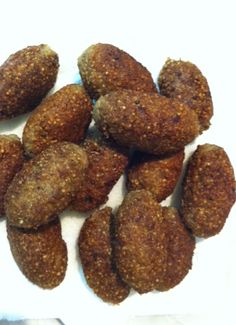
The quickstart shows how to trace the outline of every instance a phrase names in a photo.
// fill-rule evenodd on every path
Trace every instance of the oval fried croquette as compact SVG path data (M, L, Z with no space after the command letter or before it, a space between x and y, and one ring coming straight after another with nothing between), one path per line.
M170 289L179 284L184 278L192 267L192 259L194 251L195 245L195 239L186 228L183 223L178 212L175 208L165 207L162 210L164 218L165 235L167 248L167 256L166 271L158 287L158 291L165 291Z
M72 203L72 208L77 211L85 212L98 207L100 205L105 203L108 199L108 195L113 187L124 171L128 163L128 156L120 149L116 146L105 141L100 138L96 138L92 136L87 138L82 146L87 154L89 164L88 169L83 182Z
M187 226L190 228L194 235L201 237L210 237L220 232L224 225L231 208L235 201L235 180L233 168L227 155L223 148L210 144L206 144L202 145L199 145L190 160L188 165L186 174L183 183L181 211L184 220Z
M130 89L147 92L157 92L157 90L150 73L146 68L127 53L112 45L99 43L91 46L78 58L78 65L80 73L84 86L92 98L96 99L100 96L119 89Z
M82 227L79 237L79 253L81 260L84 273L88 284L99 297L106 302L109 302L115 304L119 303L127 297L129 293L129 288L121 279L117 272L114 262L112 243L113 239L112 228L112 217L113 219L111 208L105 208L101 210L97 210L89 217L85 221Z
M176 154L170 156L160 157L148 154L140 153L135 153L132 159L131 166L128 171L127 176L127 187L128 191L136 190L145 189L151 192L157 201L160 202L168 197L173 191L176 185L180 175L182 168L184 157L184 150L182 150Z
M128 193L118 210L115 220L115 243L114 247L116 264L119 272L122 278L129 286L133 288L141 294L147 292L157 289L162 280L166 270L167 252L165 233L163 225L163 221L162 208L154 199L151 193L145 190L132 191Z
M66 142L63 142L52 145L24 165L20 172L15 176L9 187L5 197L5 208L6 214L9 224L24 228L36 228L48 222L57 214L63 211L70 203L74 197L83 179L88 163L86 153L78 145Z
M130 90L121 90L103 96L96 102L93 114L96 125L106 138L111 138L120 145L134 148L138 150L153 154L160 155L175 153L183 149L185 145L192 141L199 134L199 125L196 113L186 105L178 101L154 94L148 94Z
M24 159L23 154L23 148L19 138L15 135L0 135L0 217L5 214L4 205L4 197L7 191L8 187L16 173L20 170L23 164Z
M35 109L25 125L23 135L23 142L25 150L28 156L33 156L39 153L50 145L57 142L66 141L78 143L84 139L88 127L91 121L92 106L90 102L90 99L81 85L71 84L62 88L52 95L48 97Z
M23 229L12 226L7 223L7 233L11 251L16 263L24 275L33 283L45 289L51 289L59 285L63 280L65 276L67 265L67 250L66 245L61 235L61 227L59 219L57 218L52 222L37 229Z
M0 68L0 120L11 118L32 110L40 103L43 98L54 85L57 76L59 64L58 61L58 56L48 45L43 44L36 46L29 46L11 55L3 64Z
M213 114L213 105L210 91L207 80L202 74L198 67L190 62L186 62L181 60L176 60L168 59L165 63L160 73L158 80L159 89L161 94L167 97L171 98L175 98L181 101L186 104L198 114L199 122L201 127L201 131L208 129L210 125L210 120Z

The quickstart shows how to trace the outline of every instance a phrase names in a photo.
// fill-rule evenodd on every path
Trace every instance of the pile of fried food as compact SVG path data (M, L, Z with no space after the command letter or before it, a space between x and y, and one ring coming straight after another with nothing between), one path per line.
M91 211L91 215L85 219L78 240L78 250L87 283L102 300L116 304L128 297L131 287L141 294L155 290L164 291L174 287L182 281L191 268L195 244L195 236L207 238L220 232L235 201L235 180L233 168L224 149L214 144L199 145L189 161L183 178L179 208L163 206L159 204L172 194L183 170L184 148L209 127L213 111L212 99L207 81L196 65L189 62L168 59L161 70L156 85L147 69L127 53L110 44L98 44L90 46L77 60L82 83L67 85L50 95L46 96L56 82L59 66L57 54L45 44L25 48L11 55L0 68L0 120L7 120L27 112L32 111L24 127L22 141L15 135L0 135L0 215L6 217L8 238L12 254L18 266L28 279L42 288L53 288L59 285L64 278L67 266L67 247L62 238L59 214L67 209L83 212ZM98 208L107 202L110 191L123 173L125 173L127 193L122 203L114 214L110 207ZM92 117L96 125L88 130Z

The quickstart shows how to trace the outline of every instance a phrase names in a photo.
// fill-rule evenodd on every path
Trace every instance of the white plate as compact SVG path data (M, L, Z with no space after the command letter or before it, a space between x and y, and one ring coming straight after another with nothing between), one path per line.
M224 147L230 158L233 165L236 166L235 142L235 52L232 42L236 28L233 13L233 1L214 2L214 8L205 1L123 1L116 2L108 1L84 1L80 3L73 1L47 1L33 2L23 0L14 2L10 1L1 5L1 14L0 29L2 33L0 59L1 63L12 53L28 45L47 43L60 55L60 71L55 90L66 84L74 82L77 74L76 58L90 45L99 42L111 43L127 51L148 68L156 81L158 73L167 57L192 61L199 67L208 80L214 104L214 115L211 128L185 149L188 156L199 143L214 143ZM22 275L11 256L5 230L5 220L0 220L0 316L14 319L25 318L36 318L87 319L98 318L101 313L104 317L125 315L171 314L196 313L226 309L230 312L234 309L232 298L236 288L236 261L235 257L236 245L236 211L234 206L224 228L220 234L210 239L198 241L194 256L192 269L182 283L170 291L162 293L154 292L142 295L132 292L128 298L118 306L113 306L103 303L86 285L76 253L76 243L83 218L75 213L65 212L62 217L63 236L68 245L69 263L65 279L59 287L52 290L43 290L32 284ZM21 136L26 115L7 122L0 122L0 133L15 133ZM111 193L108 205L115 207L122 201L122 178Z

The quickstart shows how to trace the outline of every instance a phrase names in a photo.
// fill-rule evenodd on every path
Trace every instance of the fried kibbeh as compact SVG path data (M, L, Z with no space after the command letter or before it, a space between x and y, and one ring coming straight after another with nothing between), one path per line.
M99 137L95 138L94 134L85 140L82 146L87 155L89 164L88 169L83 182L72 203L72 209L82 212L85 212L98 207L103 204L108 200L108 195L124 171L128 163L128 158L127 154L115 145L103 140Z
M7 191L8 187L16 173L20 170L22 166L24 161L23 152L23 147L20 140L17 136L12 134L13 135L0 135L0 217L5 214L4 205L4 197Z
M19 268L26 277L33 283L45 289L51 289L59 285L64 279L67 267L67 247L61 235L61 227L59 219L57 218L52 222L37 229L23 229L12 226L7 223L7 234L12 254Z
M167 59L161 71L158 79L158 83L161 95L171 98L175 98L181 101L186 104L198 114L199 122L201 127L201 131L208 129L210 125L210 120L213 115L213 105L210 91L208 83L206 78L202 74L198 67L192 63L180 60Z
M4 62L0 68L0 120L9 119L32 110L39 104L53 86L56 80L59 66L58 60L58 56L48 45L43 44L36 46L29 46L9 56L9 58Z
M160 202L167 198L174 190L181 173L183 164L184 156L184 150L182 150L176 154L162 157L138 152L134 154L132 159L130 168L128 169L127 178L127 187L128 191L138 190L143 189L150 191L158 202Z
M112 228L112 209L107 207L103 209L94 211L91 216L86 219L82 227L79 237L79 252L84 274L88 284L93 290L103 301L115 304L122 302L129 294L129 286L123 282L118 274L114 261L112 243L113 239Z
M23 142L25 150L28 156L32 157L38 154L52 144L59 142L66 141L76 143L81 142L84 138L89 125L91 121L92 104L91 104L90 99L82 86L75 84L71 84L62 88L55 93L48 97L33 111L24 128L23 135Z
M103 95L119 89L130 89L147 92L157 92L157 90L151 75L149 71L140 63L127 53L112 45L99 43L88 47L78 59L78 65L83 84L91 97L91 98L96 99Z
M186 105L176 100L167 98L153 93L143 93L131 90L121 90L106 95L99 98L95 105L93 115L96 125L106 138L111 138L118 144L125 147L130 147L135 149L141 151L157 155L162 155L175 153L183 149L185 145L191 142L199 133L199 125L196 113Z
M181 209L181 213L186 224L196 236L206 238L215 235L221 231L225 223L231 208L235 201L235 180L234 171L229 158L223 148L212 144L205 144L203 145L199 145L189 161L183 183Z
M165 274L162 279L161 283L159 283L158 288L159 291L165 291L170 289L174 287L180 283L188 273L192 266L192 260L195 247L195 241L194 237L190 233L184 225L176 208L168 207L163 207L162 210L164 218L165 231L167 244L167 265Z
M115 219L115 240L114 244L115 260L119 273L124 281L131 287L141 294L158 289L166 270L167 254L166 240L163 222L162 207L156 202L151 193L145 190L136 190L128 193L118 210Z
M15 176L8 189L5 198L5 208L6 214L9 224L22 228L36 228L43 224L47 223L57 214L61 213L70 204L83 180L84 175L88 165L87 155L82 148L75 144L66 142L62 142L50 146L33 159L24 164L20 172Z

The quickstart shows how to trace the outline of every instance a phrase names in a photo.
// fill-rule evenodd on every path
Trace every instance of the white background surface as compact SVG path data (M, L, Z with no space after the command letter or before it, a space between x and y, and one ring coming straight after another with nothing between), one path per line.
M162 66L167 57L192 61L199 67L208 80L212 94L215 110L211 128L197 139L195 143L188 147L187 152L193 151L198 143L213 143L223 146L230 157L232 163L236 167L235 138L235 86L236 66L235 35L236 25L234 1L180 1L121 1L69 1L7 1L0 2L1 17L0 22L1 39L0 64L12 53L29 45L48 43L60 56L60 72L55 89L74 81L77 71L76 59L89 45L99 42L105 42L113 44L128 52L145 65L151 72L155 81ZM60 318L67 324L138 324L199 324L203 325L228 323L233 325L236 321L234 313L236 285L236 211L234 206L222 232L213 238L198 241L193 262L193 269L181 284L172 290L164 293L152 293L140 296L133 292L124 303L117 307L110 306L101 302L86 286L76 254L75 247L78 234L83 218L71 213L65 213L62 219L63 235L68 245L69 263L65 280L59 287L51 291L43 290L29 283L20 272L11 257L5 231L5 221L0 221L0 316L10 319L31 318ZM20 136L25 117L15 119L7 123L0 122L0 133L10 133L17 132ZM119 182L112 193L109 204L115 207L121 200ZM155 318L132 318L138 315L160 315Z

